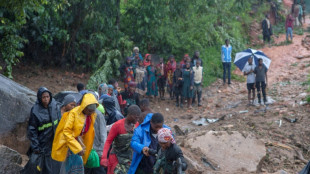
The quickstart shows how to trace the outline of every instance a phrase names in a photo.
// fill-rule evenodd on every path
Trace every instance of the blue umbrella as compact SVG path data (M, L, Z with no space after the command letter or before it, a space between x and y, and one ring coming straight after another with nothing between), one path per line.
M262 59L265 66L266 66L268 70L271 63L271 59L269 58L261 51L255 50L250 48L236 54L234 63L243 73L243 70L246 64L248 64L248 60L252 55L254 58L253 63L254 65L258 65L258 59L260 58Z

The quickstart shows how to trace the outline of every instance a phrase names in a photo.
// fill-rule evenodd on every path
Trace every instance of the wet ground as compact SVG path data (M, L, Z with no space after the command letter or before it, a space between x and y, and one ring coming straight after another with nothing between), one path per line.
M268 75L268 87L267 91L269 98L276 101L267 107L261 106L248 106L246 84L243 82L233 81L231 86L223 86L221 80L204 89L203 94L203 107L195 107L191 109L175 107L174 101L168 100L157 102L152 102L152 107L154 111L163 113L165 117L165 121L174 131L178 143L182 148L184 153L190 164L189 170L186 173L250 173L245 167L236 172L230 172L221 167L225 160L221 161L213 160L211 153L206 153L205 146L215 147L205 142L200 137L207 134L210 131L220 132L224 131L228 135L238 131L245 139L249 136L254 137L257 141L262 142L265 147L266 154L256 165L256 171L251 173L296 173L301 170L310 158L310 140L309 136L310 130L310 120L309 116L310 106L304 102L307 95L309 86L305 83L307 81L310 68L310 51L306 48L302 46L302 40L310 33L304 33L304 35L294 35L293 43L288 45L267 47L260 49L273 60ZM46 85L53 93L65 90L75 90L76 83L81 82L86 83L89 76L88 74L78 74L57 69L44 69L36 67L24 67L22 66L14 70L14 80L30 88L35 91L41 86ZM195 125L193 121L203 119L221 119L213 123L204 122L202 125ZM189 139L198 139L200 144L197 146L192 146L188 145ZM280 34L279 38L274 38L277 45L285 40L285 36ZM248 153L241 153L238 158L248 158ZM305 27L310 25L309 15ZM238 70L233 73L242 74ZM218 136L223 135L215 133L214 136ZM208 120L212 122L216 120ZM253 150L255 154L255 146Z

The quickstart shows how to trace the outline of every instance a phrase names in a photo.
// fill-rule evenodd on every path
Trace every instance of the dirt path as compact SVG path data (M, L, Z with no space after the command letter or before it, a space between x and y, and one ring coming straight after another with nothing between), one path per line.
M232 131L245 132L248 134L254 134L256 138L266 143L266 150L267 154L256 171L259 173L273 173L282 170L288 173L295 173L301 170L305 164L299 158L298 153L302 154L306 161L310 159L309 148L310 140L309 136L310 130L309 126L310 122L308 115L310 110L309 105L303 105L302 101L306 98L308 86L304 84L307 81L310 68L310 58L300 59L295 58L310 55L310 51L305 48L301 45L301 40L309 33L304 33L304 35L294 35L294 41L290 45L266 47L261 50L273 60L268 75L269 77L268 96L275 100L275 103L269 106L268 110L265 113L263 107L247 107L247 93L245 83L236 82L230 87L223 87L220 79L204 91L204 107L198 108L194 108L191 112L183 108L176 108L173 101L167 101L158 103L153 105L154 110L160 112L164 113L168 125L175 128L177 126L187 135L177 136L178 141L183 148L185 155L189 157L202 168L198 170L190 168L189 173L228 173L224 171L215 171L210 168L205 166L201 161L202 154L200 149L191 149L185 145L188 139L204 133L208 131ZM224 120L205 126L196 126L191 122L204 118L215 119L224 117ZM285 35L281 35L274 41L279 44L285 40ZM285 121L284 117L291 119L297 119L297 123L290 123ZM282 144L286 146L283 148L270 145L270 142ZM309 26L310 22L308 16L306 26ZM249 111L241 115L240 111ZM178 130L174 129L177 135ZM204 156L208 159L208 154ZM247 172L237 172L240 173L249 173ZM247 156L247 154L242 155Z
M275 104L270 105L265 113L263 107L247 107L247 92L245 83L234 81L231 87L223 87L221 80L219 80L204 90L203 99L203 107L197 108L190 110L175 107L174 101L167 100L156 103L152 102L152 107L154 111L163 113L165 117L165 121L175 132L178 144L182 147L185 155L191 160L190 164L197 164L196 169L192 166L189 167L188 173L228 173L223 169L216 171L207 166L201 161L201 157L209 157L201 153L201 149L191 148L186 145L188 139L211 130L216 131L223 131L230 132L235 131L240 132L245 136L252 133L256 138L266 144L266 156L261 161L257 169L257 173L274 173L281 170L291 173L295 173L301 170L305 164L299 159L295 150L302 154L306 161L310 159L310 151L309 147L310 143L310 119L309 117L310 107L301 103L306 97L308 87L304 82L307 80L310 68L310 58L300 59L294 57L309 55L310 51L300 45L302 40L308 32L302 36L294 35L294 42L289 45L268 47L260 49L273 60L268 74L269 78L268 96L275 100ZM65 90L75 90L75 86L77 82L82 82L86 83L89 75L81 74L76 74L72 72L65 72L55 69L45 69L25 67L21 66L14 70L16 81L36 91L38 87L45 85L51 89L53 93ZM223 118L223 120L204 126L197 126L192 122L202 118L207 118L212 119ZM291 148L279 147L270 145L270 142L277 142ZM285 40L285 35L281 35L274 41L279 44ZM297 123L290 123L284 120L284 117L293 119L297 118ZM309 15L305 26L310 26ZM237 173L250 173L245 171L241 171ZM240 113L240 111L248 111L245 113ZM286 0L285 3L291 2Z

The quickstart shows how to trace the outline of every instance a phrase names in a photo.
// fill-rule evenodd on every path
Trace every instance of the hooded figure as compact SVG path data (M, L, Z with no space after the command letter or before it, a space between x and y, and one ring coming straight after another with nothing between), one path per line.
M124 117L115 107L115 103L113 98L107 95L104 95L101 97L103 106L104 106L106 115L108 116L106 120L107 120L106 123L108 125L110 125L119 120L124 118Z
M98 91L100 100L101 100L103 95L106 94L110 95L108 93L110 87L111 88L114 89L112 85L108 85L105 83L101 84L100 84L98 88ZM121 110L118 98L116 94L114 93L113 92L110 96L114 99L116 109L121 112ZM99 101L100 104L103 101Z
M41 169L42 173L50 174L53 173L59 173L60 167L61 167L61 163L54 161L51 157L52 146L55 132L57 126L60 119L60 105L52 98L52 94L46 87L40 87L37 93L37 100L34 106L32 107L29 120L27 133L31 143L28 153L30 155L34 153L37 154L44 154L43 164Z
M87 110L96 110L96 108L99 105L94 95L90 93L86 93L82 98L81 105L64 114L57 129L53 146L52 159L63 162L67 158L67 154L69 149L73 154L77 154L84 150L85 150L84 154L82 157L84 165L85 165L89 156L90 152L93 147L93 145L95 134L94 125L96 118L96 112L92 112L92 114L88 115L84 111L87 107ZM81 137L82 142L77 141L78 137Z

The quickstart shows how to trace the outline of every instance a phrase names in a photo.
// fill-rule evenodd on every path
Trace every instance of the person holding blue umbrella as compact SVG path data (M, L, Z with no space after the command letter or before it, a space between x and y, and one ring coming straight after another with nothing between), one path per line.
M249 59L248 57L248 62L245 66L243 70L244 75L247 76L247 81L248 97L249 105L253 105L254 104L255 94L255 76L254 72L255 68L255 64L253 64L253 57L252 55ZM253 93L253 95L251 98L251 93Z
M231 83L231 59L232 61L231 55L232 51L232 47L229 43L229 41L227 38L225 41L225 45L223 45L221 49L221 53L223 68L223 85L227 84L226 83L226 74L227 72L228 84L229 86Z
M261 104L261 91L262 91L264 103L265 105L267 102L266 93L267 81L268 83L267 72L268 70L266 66L264 65L263 60L264 59L260 58L258 60L258 65L259 66L255 67L254 72L256 76L256 85L257 91L258 103Z

